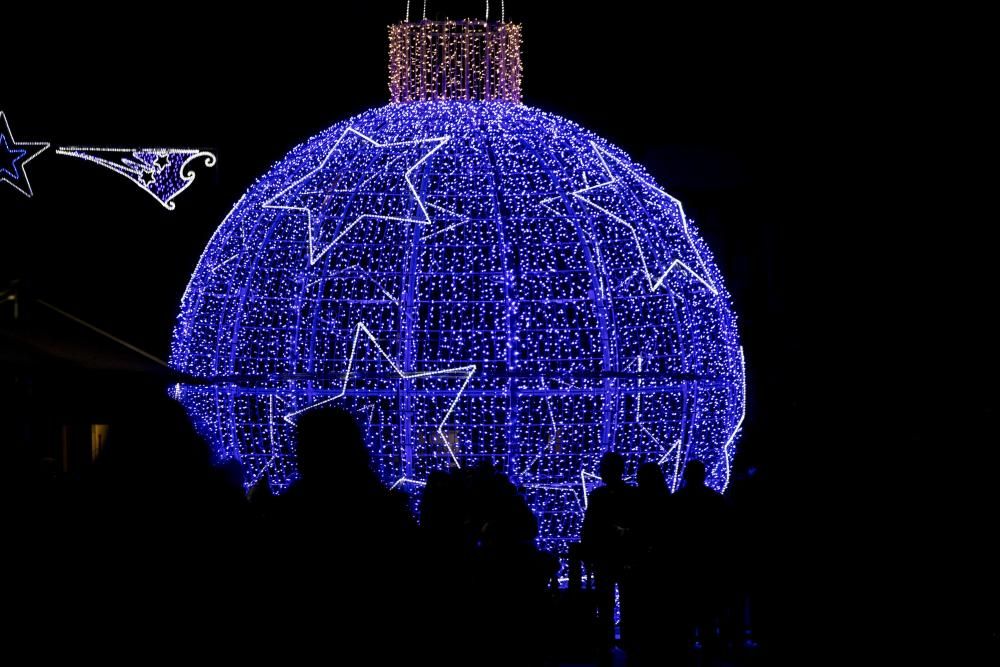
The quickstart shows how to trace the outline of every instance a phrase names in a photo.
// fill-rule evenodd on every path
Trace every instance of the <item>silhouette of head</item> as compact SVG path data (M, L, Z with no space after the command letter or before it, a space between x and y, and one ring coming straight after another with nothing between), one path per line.
M686 465L683 476L686 486L704 486L706 477L706 468L703 462L699 460L691 460Z
M603 455L599 466L599 470L602 481L606 484L620 483L624 474L625 466L624 458L618 453L609 451Z
M665 488L665 479L661 467L655 463L650 462L642 465L638 470L637 477L638 485L641 490L656 490Z
M369 458L359 424L352 414L341 408L308 411L297 421L297 460L300 477L307 483L325 478L339 478L369 471Z

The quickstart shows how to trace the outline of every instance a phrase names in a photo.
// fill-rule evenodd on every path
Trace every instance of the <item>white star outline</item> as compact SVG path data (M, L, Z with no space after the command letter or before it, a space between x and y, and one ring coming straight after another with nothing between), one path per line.
M363 278L367 280L377 288L384 295L398 307L403 307L400 299L394 296L369 272L357 264L352 265L331 271L325 276L316 279L307 284L307 288L330 279L328 277L339 274L347 274L354 272L355 276Z
M626 163L591 141L590 144L606 173L609 180L568 193L572 197L601 212L628 228L639 254L641 269L645 276L650 292L655 293L664 283L669 274L677 267L685 270L708 289L716 297L719 292L709 277L709 273L698 249L691 238L685 213L681 202L673 196L641 177ZM676 258L658 279L650 271L636 228L628 221L587 198L584 193L615 185L622 179L613 173L604 157L610 158L642 184L657 193L667 198L676 205L680 214L682 230L688 243L693 250L706 277L703 277L682 260ZM561 217L566 217L548 204L562 198L558 196L542 200L541 205Z
M675 492L677 489L682 455L686 452L683 444L683 440L679 439L672 444L669 448L665 448L655 436L644 426L639 427L662 449L666 449L665 454L656 462L661 467L668 462L672 453L676 451L674 470L672 477L671 492Z
M356 328L346 371L340 392L336 395L301 409L289 413L283 416L286 421L294 426L292 418L307 411L329 403L339 399L346 395L348 383L351 375L358 342L363 333L375 347L381 357L386 360L399 377L407 380L447 374L465 373L465 378L462 384L437 428L438 433L456 467L461 467L457 458L444 433L444 426L454 410L478 367L474 364L431 371L414 372L408 373L402 370L379 344L376 338L363 322L359 322Z
M556 439L558 430L551 407L550 397L546 395L545 400L551 423L552 431L549 442L542 445L539 451L535 456L522 470L520 476L522 478L531 475L530 470L541 458L546 449L549 449Z
M20 171L24 178L24 182L27 190L22 189L16 183L0 173L0 181L5 182L12 186L17 191L29 198L33 198L33 192L27 172L25 168L28 163L49 148L51 144L47 142L17 142L14 138L11 131L4 111L0 110L0 134L10 138L12 144L11 148L19 146L42 146L42 148L36 151L31 155L24 158L17 167Z
M601 481L600 476L592 472L588 472L585 468L581 468L579 475L579 484L582 494L582 503L581 496L577 491L577 483L575 480L571 482L561 482L546 484L530 483L522 484L525 488L554 491L565 493L571 493L576 501L581 514L585 514L588 507L588 478L595 481L591 482L591 486L595 485ZM632 477L624 477L625 482Z
M268 397L268 408L269 412L268 425L270 448L271 456L249 483L246 484L247 488L251 488L257 484L264 476L278 457L279 451L275 444L274 423L274 402L275 398L284 403L284 399L273 394Z
M676 490L681 456L683 448L683 442L679 438L670 448L665 448L659 440L644 426L639 427L662 449L667 450L656 463L662 467L668 461L671 455L676 451L675 466L673 477L672 491ZM583 494L583 503L579 503L584 510L587 506L587 489L585 479L588 477L592 479L600 480L600 476L594 473L589 472L582 467L579 473ZM530 469L538 462L546 449L550 447L551 443L544 444L538 454L523 469L521 474L522 478L531 474ZM569 487L550 484L549 485L525 484L525 487L554 489L558 486L559 489L564 490L575 485L575 480ZM549 414L554 432L558 428L549 403L549 397L546 397L546 402L549 407ZM626 476L626 482L635 476Z
M577 481L560 483L521 483L526 488L572 493L582 514L589 506L588 479L592 480L591 485L601 482L600 475L589 471L586 465L580 469L578 474L581 493L576 492ZM668 448L663 445L658 438L644 426L640 424L640 428L661 450L665 450L661 457L657 460L657 465L662 467L668 463L673 455L674 463L670 489L674 493L678 488L682 457L686 452L682 439L678 439ZM530 475L530 469L541 457L544 452L550 445L546 443L530 463L523 468L520 478ZM554 431L557 424L549 404L549 414ZM726 446L728 448L739 429L738 424ZM635 479L635 475L623 477L624 482ZM728 483L728 467L726 485Z
M409 484L419 486L426 486L427 482L405 477L401 477L392 484L389 488L390 491L394 490L403 484Z
M685 449L680 438L668 448L664 447L656 437L642 425L640 428L662 449L666 449L665 453L657 460L657 465L664 466L669 460L672 454L676 451L674 470L672 477L671 492L676 492L681 465L681 459ZM589 497L587 483L587 478L601 482L600 474L591 473L582 467L579 474L583 497L582 511L586 511ZM629 475L622 478L626 482L636 479L636 475Z
M410 178L412 173L449 141L451 137L447 135L433 138L408 141L381 143L353 128L346 128L318 166L264 203L261 208L293 210L306 213L310 261L312 266L358 223L367 218L428 225L432 223L426 207ZM344 139L349 134L354 134L375 147L386 148L417 145L427 143L437 143L434 147L405 171L404 178L408 187L417 203L423 219L380 215L364 213L344 227L336 237L317 254L315 252L313 234L312 213L309 207L276 205L272 203L311 178L325 167Z

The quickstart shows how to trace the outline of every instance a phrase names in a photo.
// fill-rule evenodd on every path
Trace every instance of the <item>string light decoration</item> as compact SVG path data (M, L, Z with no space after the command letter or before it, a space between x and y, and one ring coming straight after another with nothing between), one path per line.
M389 27L389 81L390 97L393 102L439 100L492 100L521 101L521 26L516 24L468 19L456 21L439 21L403 22Z
M173 200L193 183L196 175L193 168L197 159L203 158L203 166L214 167L217 157L208 151L196 149L166 148L105 148L59 147L57 154L89 161L124 177L155 199L169 211L175 210L177 204Z
M15 140L12 134L4 111L0 110L0 183L6 183L26 197L31 198L33 193L25 167L33 159L50 147L48 142L19 142Z
M475 98L485 87L467 86L450 65L441 63L445 94L435 98L400 72L390 64L390 85L399 101L339 123L292 150L242 196L211 239L184 294L173 340L171 364L198 380L176 386L176 394L221 457L240 460L250 487L264 476L278 493L294 481L295 422L306 411L336 404L354 412L365 429L374 465L385 484L410 492L416 503L431 471L491 462L521 488L539 520L541 546L564 554L567 541L576 541L602 453L612 449L625 455L630 476L645 461L659 462L672 489L677 489L687 460L705 461L710 486L725 490L745 405L744 366L735 317L719 271L680 203L619 149L564 118L508 100ZM419 23L393 28L410 36L464 30L459 23ZM507 24L488 24L488 30L511 30Z

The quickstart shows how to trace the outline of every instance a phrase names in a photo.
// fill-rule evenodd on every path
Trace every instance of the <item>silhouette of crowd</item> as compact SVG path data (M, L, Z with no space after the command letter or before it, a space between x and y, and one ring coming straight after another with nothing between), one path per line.
M657 463L639 466L636 487L625 481L625 461L619 453L607 452L600 462L601 486L590 493L580 544L560 556L537 549L538 523L524 497L504 473L487 464L431 473L417 504L399 489L387 489L372 470L362 429L348 412L338 409L308 411L298 420L297 481L281 495L273 494L265 476L246 493L239 465L216 465L179 405L163 398L115 425L101 458L80 478L63 479L48 466L34 467L10 488L9 565L22 640L44 645L53 658L93 650L106 658L183 659L211 657L289 662L327 660L380 664L410 659L437 665L611 663L616 652L633 664L683 664L693 656L739 656L747 631L748 573L731 549L746 521L705 483L705 466L697 460L686 462L683 484L672 494Z

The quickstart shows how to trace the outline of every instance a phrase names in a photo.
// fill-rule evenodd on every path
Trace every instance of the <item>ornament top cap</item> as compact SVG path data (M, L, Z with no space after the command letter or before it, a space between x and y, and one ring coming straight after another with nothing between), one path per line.
M465 19L459 20L403 22L389 26L389 89L392 102L463 100L499 100L521 103L521 25L508 22Z

